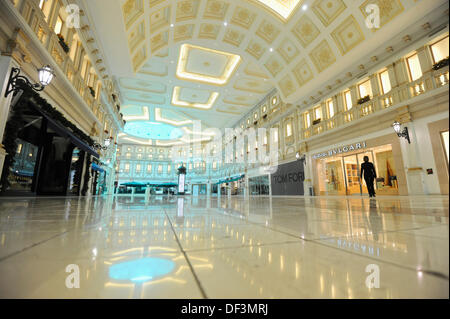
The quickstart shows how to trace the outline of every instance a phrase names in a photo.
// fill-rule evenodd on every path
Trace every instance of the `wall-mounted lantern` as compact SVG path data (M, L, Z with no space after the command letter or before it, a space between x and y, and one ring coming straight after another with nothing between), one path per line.
M392 126L393 126L394 131L397 133L398 137L402 137L406 139L410 145L410 143L411 143L409 135L409 132L407 127L404 127L402 131L402 125L397 121L395 121Z
M5 94L6 98L10 93L14 92L18 92L21 88L17 81L22 81L30 88L35 91L42 91L45 87L49 85L55 76L54 72L49 65L48 65L36 70L38 71L39 83L32 84L25 76L20 75L20 68L12 68L9 80Z
M298 151L296 154L296 159L299 161L303 161L303 164L306 165L306 156L305 154L301 155L300 154Z

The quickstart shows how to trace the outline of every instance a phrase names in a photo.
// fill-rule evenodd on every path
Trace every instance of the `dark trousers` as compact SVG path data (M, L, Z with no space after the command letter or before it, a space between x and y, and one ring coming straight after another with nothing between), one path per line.
M368 190L370 196L374 196L375 194L374 182L374 178L372 177L364 177Z

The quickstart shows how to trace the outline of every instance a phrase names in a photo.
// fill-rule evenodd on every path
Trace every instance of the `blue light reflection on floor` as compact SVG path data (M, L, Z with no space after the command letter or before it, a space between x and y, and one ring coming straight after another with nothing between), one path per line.
M164 275L168 274L173 271L175 267L175 263L170 260L159 258L144 258L140 259L124 262L113 265L109 268L109 274L110 278L117 280L129 280L136 283L140 283L151 280Z
M141 138L151 139L166 140L177 139L183 136L184 134L182 130L168 124L162 123L158 123L146 121L132 121L125 124L124 132L130 135Z

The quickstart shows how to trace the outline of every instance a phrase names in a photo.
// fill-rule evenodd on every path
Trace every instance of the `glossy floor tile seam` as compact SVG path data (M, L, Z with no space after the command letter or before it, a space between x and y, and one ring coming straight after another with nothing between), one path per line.
M196 273L194 268L189 258L189 257L181 243L173 224L167 213L165 209L163 209L166 217L168 221L174 236L180 250L183 255L192 275L201 294L203 299L208 299L208 297L204 288L199 278Z
M25 247L0 258L0 263L10 258L18 255L29 250L37 247L38 246L57 238L70 232L72 231L66 231L59 233L52 236L48 238L32 244Z
M370 259L379 263L383 263L388 264L392 266L406 270L412 271L417 273L418 272L426 273L432 276L437 278L444 279L449 282L449 276L446 275L440 272L431 270L424 268L422 268L418 269L410 266L404 265L391 261L384 259L382 260L368 255L364 255L358 254L350 250L340 250L339 248L327 245L319 240L311 240L308 242L317 244L329 248L338 250L338 251L350 254L354 256L364 257Z
M184 250L188 253L203 252L213 251L217 251L229 249L251 248L258 248L263 247L280 245L289 244L297 244L302 242L299 240L293 240L291 241L283 241L271 243L249 244L236 245L228 246L216 247L208 248L186 249Z
M257 223L248 222L251 223L255 226L263 227L264 228L287 235L306 242L314 243L342 252L342 250L336 247L330 246L323 243L322 241L330 239L338 239L343 237L341 236L329 236L318 239L309 239L284 231L278 230L266 225ZM425 272L432 276L444 279L449 280L448 276L442 273L436 271L425 269L420 269L420 271ZM418 270L414 268L387 260L383 260L382 262L386 263L399 268L410 270L417 272ZM380 262L380 259L374 258L376 257L364 256L356 253L349 250L344 250L343 252L349 253L355 256L364 257ZM392 233L401 232L398 230L393 230L389 231L380 231L380 233ZM406 229L401 231L424 229L429 227L417 227L416 228ZM238 218L237 216L232 217Z

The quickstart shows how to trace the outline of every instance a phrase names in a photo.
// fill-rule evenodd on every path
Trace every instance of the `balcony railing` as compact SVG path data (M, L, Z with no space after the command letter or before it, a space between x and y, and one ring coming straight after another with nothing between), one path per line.
M300 138L307 139L351 122L393 106L415 97L431 91L449 84L449 67L447 66L438 70L433 70L425 74L419 79L406 83L395 88L385 94L377 96L362 104L353 106L351 109L337 114L331 119L322 120L320 124L313 125L300 131Z

